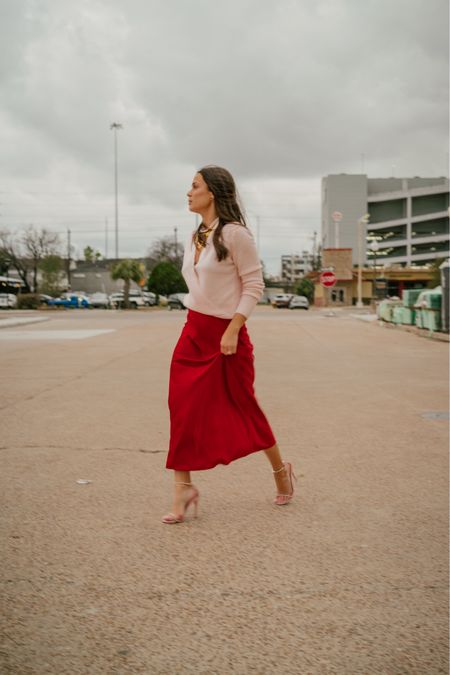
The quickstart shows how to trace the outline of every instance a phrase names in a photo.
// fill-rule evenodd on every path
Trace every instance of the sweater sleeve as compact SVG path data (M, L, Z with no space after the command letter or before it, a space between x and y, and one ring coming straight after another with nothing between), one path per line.
M240 225L236 225L232 234L231 241L231 255L242 284L242 290L240 300L235 312L243 315L248 318L261 297L264 290L264 285L262 273L262 267L252 233L245 227Z

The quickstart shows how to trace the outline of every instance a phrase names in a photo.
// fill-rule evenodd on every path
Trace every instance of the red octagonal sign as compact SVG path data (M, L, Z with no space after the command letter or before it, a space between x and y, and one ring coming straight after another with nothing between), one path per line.
M320 281L321 285L327 288L327 287L331 287L335 285L337 280L336 276L333 272L329 271L325 271L321 273L320 277Z

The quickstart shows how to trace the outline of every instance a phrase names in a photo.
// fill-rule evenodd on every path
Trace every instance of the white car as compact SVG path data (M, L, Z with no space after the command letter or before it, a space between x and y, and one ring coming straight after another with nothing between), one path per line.
M288 305L289 309L303 309L308 310L309 308L309 303L308 299L304 296L300 296L294 295L291 299Z
M288 307L290 301L293 296L292 294L283 293L279 293L272 297L271 302L272 306L278 308Z
M153 306L157 304L157 301L156 294L152 292L148 291L142 291L142 296L146 305L149 306Z
M95 292L88 296L90 303L93 308L102 308L106 309L110 307L110 301L107 294L102 292Z
M17 305L17 296L11 293L0 293L0 308L11 309L16 307Z
M136 294L130 291L129 298L129 307L137 309L141 307L145 307L145 302L140 294ZM118 292L110 295L109 298L111 306L115 308L119 308L123 307L124 301L124 292Z

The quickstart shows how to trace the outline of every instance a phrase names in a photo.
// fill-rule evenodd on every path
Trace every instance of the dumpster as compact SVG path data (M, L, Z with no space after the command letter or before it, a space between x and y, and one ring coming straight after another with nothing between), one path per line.
M393 318L393 311L395 307L402 307L402 301L398 299L385 299L380 302L377 309L377 313L379 318L383 320L388 322L392 322Z
M442 289L439 285L437 288L424 290L420 293L414 306L416 310L416 318L415 322L418 327L428 329L432 331L436 331L441 329L441 315L442 293Z
M403 306L409 308L413 307L423 289L405 289L402 294Z
M441 277L442 299L441 316L442 330L449 333L449 304L450 282L449 278L450 268L450 260L446 260L440 265Z
M394 324L402 324L403 322L403 307L399 305L392 307L392 319L391 319Z
M405 325L415 325L415 322L416 310L409 307L402 307L402 316L401 323Z
M432 331L439 331L441 328L441 322L440 313L438 310L426 308L422 308L420 311L422 316L421 320L423 325L422 327Z

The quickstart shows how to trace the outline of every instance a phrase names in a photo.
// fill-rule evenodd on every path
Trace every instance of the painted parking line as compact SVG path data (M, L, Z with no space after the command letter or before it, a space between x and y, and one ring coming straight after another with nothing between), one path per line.
M12 331L4 329L0 333L0 341L10 340L14 341L27 340L80 340L88 338L95 337L105 334L115 332L115 329L80 330L51 330L53 331L37 330Z

